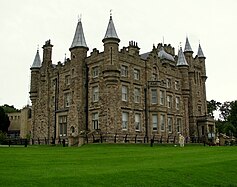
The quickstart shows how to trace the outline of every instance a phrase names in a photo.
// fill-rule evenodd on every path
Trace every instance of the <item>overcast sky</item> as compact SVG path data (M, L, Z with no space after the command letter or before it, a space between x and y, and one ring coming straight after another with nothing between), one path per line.
M0 0L0 100L0 105L6 104L13 105L19 109L29 103L30 67L32 64L39 44L40 55L42 60L42 47L46 40L50 39L53 46L53 64L63 60L65 56L70 57L69 49L75 32L79 14L82 14L82 23L87 44L89 48L88 56L94 47L103 51L103 45L102 40L105 34L109 19L109 15L110 9L112 9L113 19L117 33L121 41L120 48L127 46L130 40L136 41L141 49L140 54L151 51L153 44L161 43L164 36L164 42L176 48L176 55L180 41L184 49L186 35L188 37L195 56L200 41L206 60L207 78L206 87L208 100L214 99L221 102L236 100L237 90L237 61L235 57L237 53L237 0L126 0L23 0Z

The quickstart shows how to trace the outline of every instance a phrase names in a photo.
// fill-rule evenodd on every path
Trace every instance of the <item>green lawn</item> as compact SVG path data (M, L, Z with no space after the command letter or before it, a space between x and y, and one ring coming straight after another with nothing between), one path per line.
M0 186L83 186L110 186L108 187L117 186L121 187L126 186L132 186L136 187L141 186L215 186L237 186L237 146L215 147L187 145L183 148L171 146L154 145L152 148L147 144L92 144L79 147L60 147L42 146L16 147L0 147Z

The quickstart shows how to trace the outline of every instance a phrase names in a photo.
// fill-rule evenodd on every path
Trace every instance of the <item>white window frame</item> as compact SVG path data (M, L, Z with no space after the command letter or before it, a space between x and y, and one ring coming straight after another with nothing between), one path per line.
M165 131L165 115L164 114L160 114L160 123L161 131Z
M135 113L135 129L136 131L140 131L141 129L141 114L137 113Z
M141 89L136 87L134 89L134 102L136 103L140 103L141 99L140 100L141 96L140 98L141 93Z
M157 104L157 89L151 89L151 104Z
M180 97L176 96L175 103L177 111L178 110L180 109Z
M128 67L124 65L121 65L121 76L124 77L128 77Z
M165 105L165 91L164 90L160 90L160 105Z
M172 108L172 96L171 95L167 95L167 106L168 108Z
M64 106L65 108L70 106L70 93L68 92L64 94Z
M122 101L128 101L128 86L124 85L122 85Z
M158 131L158 115L156 114L152 114L152 130L154 131Z
M136 80L140 80L140 70L136 69L134 69L134 79Z
M167 120L168 128L168 132L171 133L172 133L173 122L173 118L172 117L168 117Z
M66 137L67 135L67 116L65 115L61 115L63 116L59 116L58 121L59 119L58 127L59 125L59 136L62 137Z
M93 129L98 130L99 128L99 116L98 112L94 112L96 113L92 113L92 125Z
M181 132L182 125L182 121L181 118L178 118L176 119L177 123L177 127L176 125L177 131L177 133Z
M122 130L128 130L128 119L129 115L128 112L122 112Z
M99 87L98 86L94 86L93 88L92 86L92 101L94 102L98 102L99 98Z
M175 81L175 90L179 90L179 81Z

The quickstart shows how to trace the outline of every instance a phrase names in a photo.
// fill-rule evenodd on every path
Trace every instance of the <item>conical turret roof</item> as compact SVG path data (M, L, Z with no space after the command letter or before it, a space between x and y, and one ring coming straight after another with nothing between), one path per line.
M189 42L188 37L186 37L186 41L185 45L184 52L193 52L193 51Z
M40 68L41 66L41 61L39 53L39 52L38 48L37 51L32 65L31 68Z
M204 54L201 47L200 42L199 44L197 56L200 58L205 58Z
M182 48L181 46L178 52L178 57L177 66L189 66L183 53Z
M85 40L83 29L81 19L79 19L76 29L72 44L70 48L71 49L77 47L84 47L88 48Z
M103 40L104 42L104 40L109 38L116 39L119 41L121 40L119 39L117 34L115 28L112 17L112 15L110 15L110 18L106 33Z

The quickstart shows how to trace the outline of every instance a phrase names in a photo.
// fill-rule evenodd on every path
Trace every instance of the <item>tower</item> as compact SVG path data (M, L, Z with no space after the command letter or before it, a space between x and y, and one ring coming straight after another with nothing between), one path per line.
M68 119L71 119L76 118L77 120L70 123L75 123L75 127L77 124L77 130L75 131L79 132L87 129L87 123L88 101L87 96L88 98L88 90L87 79L88 75L86 63L87 52L89 48L87 46L83 30L81 19L79 19L77 25L75 33L70 49L69 48L71 55L71 79L74 83L75 87L71 88L71 97L74 101L74 105L71 105L70 108L71 112L68 113Z
M117 98L121 98L120 93L120 89L119 82L120 77L119 56L118 58L119 53L118 49L119 45L120 39L119 39L115 29L112 17L112 15L110 15L110 17L107 29L103 40L102 41L104 44L104 63L102 67L102 70L104 82L100 89L101 98L105 98L102 101L104 107L101 114L102 116L106 116L107 119L104 119L104 121L107 121L106 124L108 128L115 127L112 131L116 131L118 122L117 123L118 118L118 114L120 114L120 109L119 111L118 107L120 100ZM107 98L109 97L110 99Z
M38 98L39 92L39 85L38 81L40 78L40 73L41 61L39 53L39 52L38 48L32 65L30 69L31 71L31 78L30 93L30 97L32 104L32 127L31 132L32 130L32 136L34 136L35 126L35 112L36 99Z
M184 119L183 130L184 136L189 137L189 94L190 90L189 85L189 66L183 53L182 48L181 46L178 52L178 55L177 66L181 73L182 77L182 83L181 87L182 91L184 106Z

